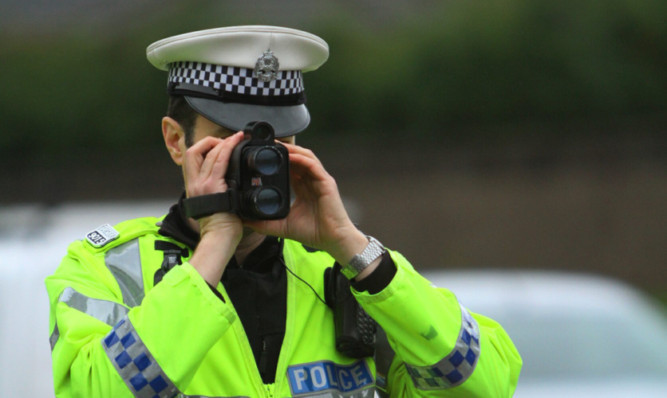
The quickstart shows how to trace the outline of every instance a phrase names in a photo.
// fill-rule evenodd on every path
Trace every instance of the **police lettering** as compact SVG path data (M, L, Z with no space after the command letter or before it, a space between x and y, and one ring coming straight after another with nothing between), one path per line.
M290 385L293 395L305 394L327 390L336 390L344 392L356 390L373 384L373 378L366 363L362 360L350 365L341 365L328 361L291 366L288 370Z

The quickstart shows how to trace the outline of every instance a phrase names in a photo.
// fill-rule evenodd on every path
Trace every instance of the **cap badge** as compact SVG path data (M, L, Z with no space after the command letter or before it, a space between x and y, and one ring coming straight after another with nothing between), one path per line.
M272 81L276 79L279 66L278 60L270 50L268 50L263 53L263 55L257 60L254 71L256 76L260 81L264 82L268 82Z

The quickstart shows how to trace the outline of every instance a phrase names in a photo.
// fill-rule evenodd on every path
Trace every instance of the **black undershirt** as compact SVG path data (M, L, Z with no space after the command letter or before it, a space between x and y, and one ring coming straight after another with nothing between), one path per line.
M248 255L243 264L239 266L233 257L222 276L222 282L238 314L251 347L258 368L265 383L273 383L280 351L285 333L287 282L285 267L282 262L282 242L273 237L267 237L259 247Z

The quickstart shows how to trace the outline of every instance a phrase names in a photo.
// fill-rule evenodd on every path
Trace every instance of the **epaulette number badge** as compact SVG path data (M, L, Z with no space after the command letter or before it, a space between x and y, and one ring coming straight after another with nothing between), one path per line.
M86 236L86 240L94 247L99 248L104 246L119 237L119 232L113 228L110 224L103 224L94 230L89 232Z

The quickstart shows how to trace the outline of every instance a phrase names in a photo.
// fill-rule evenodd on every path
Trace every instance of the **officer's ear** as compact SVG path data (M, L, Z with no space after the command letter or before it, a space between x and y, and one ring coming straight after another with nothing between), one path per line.
M183 162L183 157L186 149L185 140L185 132L179 123L171 117L165 116L162 120L162 132L165 145L174 163L180 166Z

